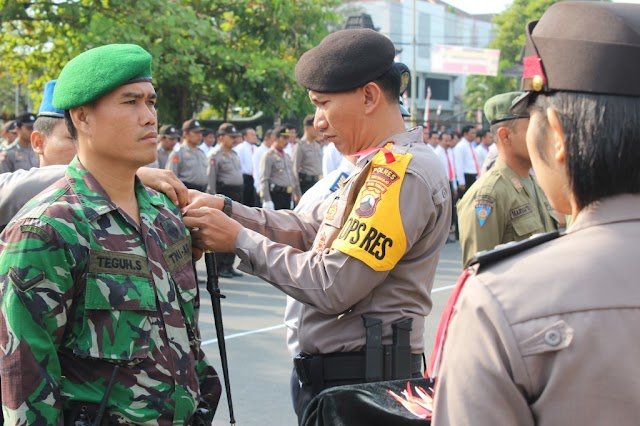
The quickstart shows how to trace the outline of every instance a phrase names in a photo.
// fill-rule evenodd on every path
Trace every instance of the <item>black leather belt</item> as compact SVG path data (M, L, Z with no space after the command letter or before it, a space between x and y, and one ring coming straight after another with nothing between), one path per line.
M319 180L319 176L305 174L303 173L299 173L299 177L301 181L306 182L312 182L314 183L318 181Z
M283 193L290 194L293 192L293 188L290 186L284 187L286 186L271 185L270 187L270 191L274 193Z
M339 353L316 355L299 354L293 361L299 380L304 384L310 384L314 382L314 378L320 378L325 381L365 381L365 356L364 352ZM423 370L422 364L423 358L423 354L411 354L411 368L410 370L412 374L422 374Z

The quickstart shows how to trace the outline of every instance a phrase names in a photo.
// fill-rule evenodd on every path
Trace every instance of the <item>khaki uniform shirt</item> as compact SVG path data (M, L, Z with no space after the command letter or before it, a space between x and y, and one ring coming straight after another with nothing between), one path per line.
M244 183L239 156L234 151L226 152L222 149L215 151L209 158L209 163L207 172L208 176L208 192L212 194L217 194L217 185L227 185L242 186Z
M322 147L320 143L316 141L310 141L303 139L294 146L292 158L293 164L294 179L299 180L299 174L301 173L311 176L315 176L318 180L322 175Z
M383 320L383 344L391 344L392 334L391 323L404 318L412 318L411 346L413 354L423 352L424 317L429 314L432 304L430 294L440 253L448 234L451 215L449 184L436 156L422 141L422 129L417 129L394 136L388 140L396 143L389 148L401 159L412 155L401 181L390 173L388 183L376 187L385 191L376 201L372 197L369 173L375 171L370 165L376 153L361 157L344 185L325 201L305 213L252 209L233 202L232 217L247 227L240 232L236 240L236 253L241 259L240 269L255 274L304 304L299 320L299 335L300 349L309 354L358 351L364 346L365 338L362 314ZM381 213L383 202L394 206L403 214L392 217ZM348 254L337 246L350 242L364 251L358 254ZM383 269L374 269L375 260L385 261L398 255ZM403 229L403 237L389 238L399 229ZM362 212L372 206L374 211Z
M471 186L457 205L459 229L464 265L479 251L492 249L499 244L526 239L534 234L548 232L557 229L557 223L553 215L553 211L546 197L533 176L530 175L532 194L516 174L501 160L497 160L494 166Z
M602 200L581 211L565 235L487 267L468 279L457 302L446 337L436 391L434 425L515 425L522 426L636 424L640 415L640 376L636 373L640 348L640 293L638 289L637 265L640 236L640 195L621 195Z
M299 183L293 176L293 165L290 157L287 153L281 154L275 147L271 147L267 152L262 159L260 169L260 194L262 201L271 201L270 189L272 185L283 187L290 187L292 195L300 196L301 194Z
M39 160L37 155L29 144L25 149L17 140L7 149L5 158L0 165L0 173L13 172L20 169L28 170L34 167L39 167Z
M208 182L207 170L208 162L205 154L197 147L192 149L185 143L179 150L171 153L167 161L166 168L174 172L181 181L196 185L206 186Z
M52 165L39 168L32 168L29 170L18 170L12 173L8 173L0 174L0 228L6 226L16 213L33 197L64 176L67 165Z
M157 159L158 167L162 169L165 169L169 157L172 151L173 150L167 151L165 149L161 147L163 146L158 145L157 153L158 153Z

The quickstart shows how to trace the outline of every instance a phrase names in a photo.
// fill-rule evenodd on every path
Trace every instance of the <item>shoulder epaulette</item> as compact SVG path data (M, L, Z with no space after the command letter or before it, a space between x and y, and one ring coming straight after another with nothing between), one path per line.
M495 249L478 252L473 258L469 260L465 266L465 269L471 266L479 265L479 268L485 267L512 256L562 236L559 231L553 231L548 233L538 234L533 236L528 239L516 242L511 242L499 245Z

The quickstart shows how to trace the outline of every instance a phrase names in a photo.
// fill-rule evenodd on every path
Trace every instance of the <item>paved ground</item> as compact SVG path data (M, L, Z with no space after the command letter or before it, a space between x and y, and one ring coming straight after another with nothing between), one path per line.
M237 426L296 425L296 417L292 409L289 390L289 380L292 364L285 342L285 329L282 323L285 304L285 295L257 278L246 275L240 278L219 280L222 291L228 298L222 300L226 343L230 369L231 392ZM426 320L425 342L427 355L430 351L439 318L451 290L461 270L461 255L459 243L445 245L437 270L433 293L434 306L431 314ZM218 371L222 372L211 306L206 289L202 286L201 328L205 352ZM225 391L222 397L213 425L218 426L230 424ZM197 264L201 281L206 278L204 260Z

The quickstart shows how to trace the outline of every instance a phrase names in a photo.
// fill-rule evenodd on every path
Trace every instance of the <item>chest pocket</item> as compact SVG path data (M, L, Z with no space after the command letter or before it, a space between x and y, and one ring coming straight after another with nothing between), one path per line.
M540 219L536 213L532 212L512 220L512 224L516 235L521 238L527 237L532 235L535 233L544 232L544 228Z
M325 213L323 224L335 228L340 229L343 225L345 220L349 213L345 211L347 206L346 194L340 197L336 197L329 207Z
M127 275L99 272L89 272L86 285L83 322L80 332L73 345L73 351L77 356L126 361L133 361L147 357L150 345L151 317L157 311L155 292L148 276Z

